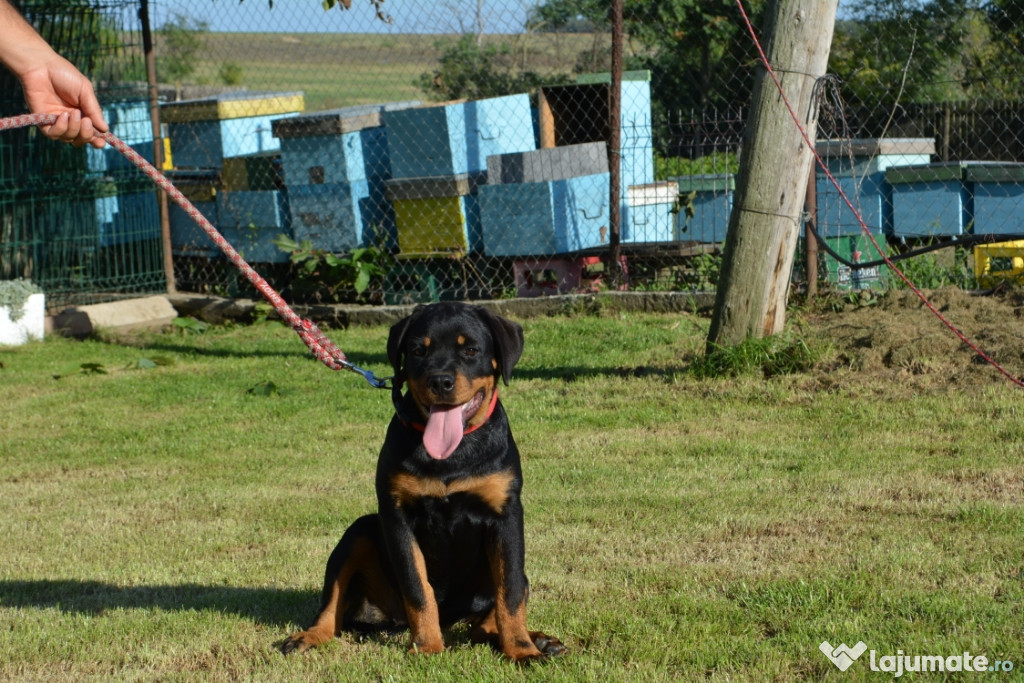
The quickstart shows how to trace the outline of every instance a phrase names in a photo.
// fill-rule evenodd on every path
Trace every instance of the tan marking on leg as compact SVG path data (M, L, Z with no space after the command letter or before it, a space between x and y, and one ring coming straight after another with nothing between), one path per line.
M433 590L428 580L424 556L418 545L413 541L412 550L416 572L419 577L424 598L424 605L418 609L405 599L405 609L411 632L412 642L410 651L430 654L442 652L444 648L440 626L438 608Z
M498 647L502 653L517 662L526 660L539 658L543 656L532 640L526 626L526 597L515 607L508 606L505 591L505 568L500 547L491 550L491 568L496 590L496 598L494 616L497 629L497 637Z
M343 617L349 606L344 600L350 583L358 568L371 560L375 552L369 540L360 538L353 542L351 555L339 571L331 588L330 596L314 624L304 631L291 635L282 647L287 652L297 651L301 652L321 645L341 634Z

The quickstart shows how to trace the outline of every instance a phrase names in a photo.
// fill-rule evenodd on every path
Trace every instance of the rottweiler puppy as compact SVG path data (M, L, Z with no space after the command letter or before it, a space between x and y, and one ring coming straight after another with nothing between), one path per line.
M345 630L411 629L411 652L436 653L445 649L441 629L458 622L469 622L472 642L489 644L514 661L525 662L561 654L566 650L558 639L526 628L526 608L529 590L524 568L524 535L520 457L498 394L499 377L506 385L523 349L523 330L517 324L477 306L448 302L419 307L391 328L386 350L394 372L395 411L379 456L376 474L377 513L358 518L345 532L327 562L320 612L311 627L288 638L282 645L283 652L302 651L325 643Z

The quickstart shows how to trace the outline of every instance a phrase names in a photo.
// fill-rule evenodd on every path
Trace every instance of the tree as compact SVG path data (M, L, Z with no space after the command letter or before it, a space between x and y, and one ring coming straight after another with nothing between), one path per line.
M525 71L517 68L514 52L508 44L478 46L475 35L467 34L454 43L439 41L435 47L444 50L440 59L440 68L432 73L423 73L420 77L419 84L422 90L433 98L441 101L466 98L474 99L498 96L531 91L542 85L549 85L567 80L567 75L544 76L532 71Z
M938 0L910 3L900 0L862 0L848 8L849 17L838 24L829 69L844 78L843 88L849 100L873 103L882 98L899 96L903 102L936 102L966 99L1013 99L1019 96L1019 75L1024 66L1024 31L1021 24L1024 14L1018 1L985 2L978 0Z
M162 39L160 55L157 61L157 68L160 79L175 84L179 98L182 83L196 71L196 55L204 43L200 36L208 30L208 23L193 19L181 14L175 14L158 32Z
M752 64L756 55L750 42L743 34L743 22L734 0L637 0L624 5L624 29L636 55L625 64L627 69L650 69L652 73L652 93L656 110L669 111L748 103L753 74L742 66ZM543 31L568 31L586 25L599 32L608 31L608 3L600 0L550 0L532 11L527 28ZM752 20L757 23L764 10L765 0L750 0L746 4Z

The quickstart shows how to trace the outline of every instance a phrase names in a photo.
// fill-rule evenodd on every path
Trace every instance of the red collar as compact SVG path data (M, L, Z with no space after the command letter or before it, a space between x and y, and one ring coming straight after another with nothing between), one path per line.
M465 428L463 434L464 436L478 429L488 422L494 413L498 399L498 389L496 385L492 393L492 397L485 418L480 422L474 425L469 426ZM403 419L406 425L421 432L425 432L425 424L416 421Z

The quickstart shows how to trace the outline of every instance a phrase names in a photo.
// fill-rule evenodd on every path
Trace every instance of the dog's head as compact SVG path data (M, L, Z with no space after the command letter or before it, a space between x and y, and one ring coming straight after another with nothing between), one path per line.
M455 302L445 302L416 308L412 314L392 326L387 346L388 357L394 369L396 380L406 383L412 398L425 419L424 444L432 458L445 459L454 451L466 430L477 426L487 419L494 399L499 376L507 385L513 367L520 357L523 347L523 330L519 325L479 307Z

